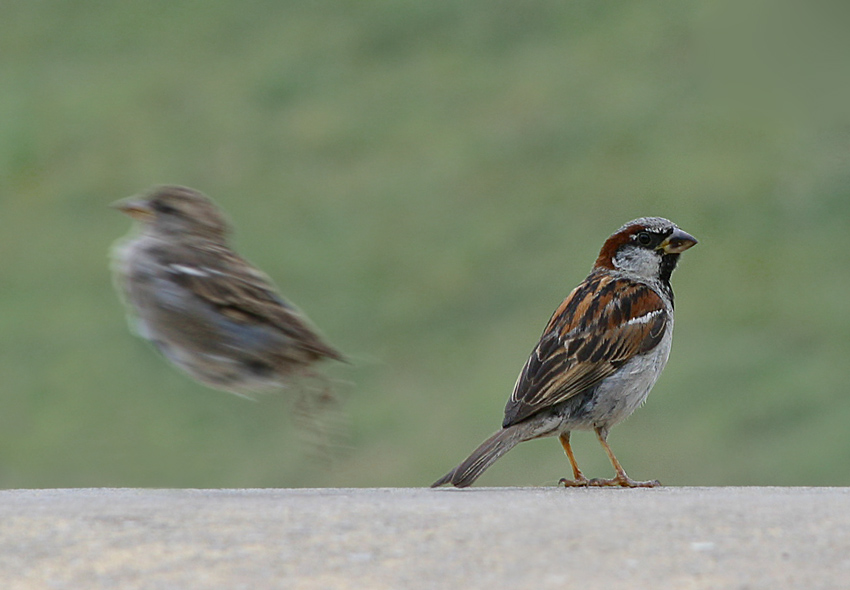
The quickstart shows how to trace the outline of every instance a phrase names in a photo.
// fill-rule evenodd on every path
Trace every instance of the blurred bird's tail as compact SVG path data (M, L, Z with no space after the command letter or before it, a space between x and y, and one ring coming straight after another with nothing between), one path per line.
M495 433L481 444L470 456L454 469L434 483L431 487L437 487L447 484L460 488L469 486L490 466L498 459L514 447L518 443L528 439L529 429L527 423L519 423L503 429Z

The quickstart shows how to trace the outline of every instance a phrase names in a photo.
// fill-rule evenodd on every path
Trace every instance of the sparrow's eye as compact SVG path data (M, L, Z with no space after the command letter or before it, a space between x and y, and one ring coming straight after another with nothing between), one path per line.
M649 246L652 242L652 236L648 232L642 231L635 236L639 244L643 246Z
M152 208L157 212L166 215L170 215L177 214L179 211L174 207L165 203L158 201L152 204Z

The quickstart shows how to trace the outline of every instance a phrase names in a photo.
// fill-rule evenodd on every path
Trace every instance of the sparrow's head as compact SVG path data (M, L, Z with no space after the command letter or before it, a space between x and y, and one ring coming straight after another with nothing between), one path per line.
M680 229L669 220L658 217L645 217L628 222L608 238L604 244L593 268L602 268L619 271L645 279L658 279L669 281L671 273L675 268L680 254L698 242L694 237Z
M224 239L230 230L227 219L210 199L196 190L182 186L166 185L155 187L143 195L121 200L112 205L120 211L143 223L150 230L160 234L172 236L200 236L212 239Z

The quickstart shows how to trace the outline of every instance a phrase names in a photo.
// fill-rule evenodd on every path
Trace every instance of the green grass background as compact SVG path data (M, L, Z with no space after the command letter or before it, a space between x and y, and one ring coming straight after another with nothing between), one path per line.
M512 383L555 306L586 274L605 237L631 217L666 215L701 240L672 277L677 297L676 337L670 363L646 405L609 438L630 475L676 485L850 485L850 262L850 129L845 4L818 1L797 9L790 3L647 0L329 0L325 2L253 0L7 0L0 12L0 487L109 486L415 486L431 484L499 426ZM286 393L250 401L202 387L171 367L146 343L130 335L109 274L107 252L130 224L106 204L159 183L181 183L204 190L231 214L240 252L265 270L355 363L326 369L345 397L346 437L333 462L317 461L292 426ZM558 443L551 439L522 444L481 477L481 485L547 485L570 473ZM592 434L574 436L580 462L589 476L607 476L611 469Z

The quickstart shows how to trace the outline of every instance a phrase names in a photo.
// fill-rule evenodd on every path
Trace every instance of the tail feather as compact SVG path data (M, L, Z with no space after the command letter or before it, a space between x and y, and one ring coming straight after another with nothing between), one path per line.
M454 469L432 484L431 488L449 484L461 488L469 486L489 467L498 459L520 442L526 439L525 435L527 429L524 423L520 423L496 432L481 444L470 456Z

